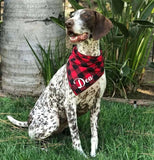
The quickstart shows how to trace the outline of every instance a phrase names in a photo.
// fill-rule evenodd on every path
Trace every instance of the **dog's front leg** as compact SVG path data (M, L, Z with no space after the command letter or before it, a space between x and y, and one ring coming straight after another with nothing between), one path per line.
M94 157L96 156L96 151L98 147L98 134L97 130L98 126L98 117L100 110L100 98L98 98L97 101L96 106L94 106L91 110L91 118L90 116L91 124L91 156Z
M77 122L77 114L76 109L77 111L76 104L74 103L70 103L72 102L65 104L67 105L66 109L66 113L68 124L70 131L72 140L72 144L75 150L79 151L79 152L85 156L86 156L83 151L81 144L81 142L79 136L79 132Z

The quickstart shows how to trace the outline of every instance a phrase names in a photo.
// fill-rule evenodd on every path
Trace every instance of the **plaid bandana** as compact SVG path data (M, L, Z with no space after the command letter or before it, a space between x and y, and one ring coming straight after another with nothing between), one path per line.
M69 58L67 64L67 76L69 83L69 84L75 95L77 95L84 91L85 90L98 80L103 74L104 72L104 59L101 51L101 55L96 57L97 56L87 56L82 54L77 51L77 47L75 46L73 49L72 53Z

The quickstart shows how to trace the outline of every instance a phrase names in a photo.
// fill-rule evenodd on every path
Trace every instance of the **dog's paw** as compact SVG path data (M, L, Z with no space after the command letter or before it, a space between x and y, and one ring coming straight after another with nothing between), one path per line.
M86 154L84 152L82 148L78 149L75 150L78 152L78 153L86 158L88 158Z
M86 158L88 158L86 154L85 154L83 150L78 150L78 151L80 154L81 155L85 157Z
M88 156L83 152L80 154L83 155L87 160Z
M92 157L96 157L96 152L91 152L90 155Z
M41 147L41 151L49 152L48 151L48 149L46 148Z

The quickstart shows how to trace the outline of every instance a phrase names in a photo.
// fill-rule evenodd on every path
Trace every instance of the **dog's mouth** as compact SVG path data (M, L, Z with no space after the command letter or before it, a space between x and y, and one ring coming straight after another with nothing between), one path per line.
M68 34L70 38L70 41L73 43L75 43L83 41L89 38L89 34L86 32L82 34L77 34L71 31L68 31Z

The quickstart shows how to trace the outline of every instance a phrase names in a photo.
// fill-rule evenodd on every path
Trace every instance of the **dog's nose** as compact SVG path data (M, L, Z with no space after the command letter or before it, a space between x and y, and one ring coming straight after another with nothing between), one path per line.
M74 25L74 21L71 19L70 19L66 21L65 24L67 28L69 28L73 26Z

